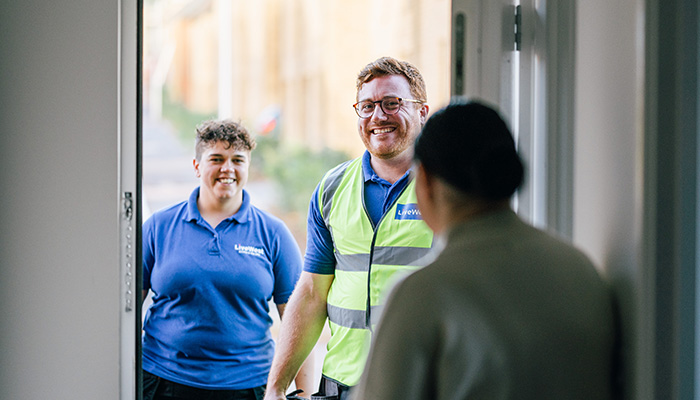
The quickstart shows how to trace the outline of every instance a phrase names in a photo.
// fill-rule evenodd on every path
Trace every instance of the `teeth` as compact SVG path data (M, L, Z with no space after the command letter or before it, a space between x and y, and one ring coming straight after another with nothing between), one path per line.
M234 179L229 178L225 178L223 179L219 179L220 182L226 184L230 184L234 182Z
M390 132L394 130L394 128L384 128L382 129L375 129L374 132L375 134L379 134L386 133Z

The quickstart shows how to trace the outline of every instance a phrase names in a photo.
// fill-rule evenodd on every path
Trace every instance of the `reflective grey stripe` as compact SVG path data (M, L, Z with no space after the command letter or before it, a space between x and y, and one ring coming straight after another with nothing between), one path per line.
M387 247L374 247L373 264L392 265L419 266L416 262L428 254L432 248L387 246Z
M368 329L366 325L366 310L356 310L348 309L328 304L327 307L328 316L330 321L340 326L353 329ZM370 317L373 325L377 323L383 309L383 305L373 306L372 305Z
M341 326L354 329L366 329L366 323L365 310L353 310L340 307L329 304L327 304L327 309L329 321Z
M366 253L364 254L352 254L344 255L335 253L336 263L336 269L338 270L356 272L367 272L369 268L369 263L370 255Z
M353 160L345 162L334 169L335 170L330 171L325 180L322 190L323 191L320 205L323 218L327 226L329 225L329 216L333 197L340 184L345 172L350 164Z
M424 266L421 259L431 252L431 248L401 247L385 246L387 247L376 247L374 250L373 264L409 266ZM335 269L346 271L357 272L368 271L370 256L369 254L351 254L343 255L336 252L335 256L337 264Z

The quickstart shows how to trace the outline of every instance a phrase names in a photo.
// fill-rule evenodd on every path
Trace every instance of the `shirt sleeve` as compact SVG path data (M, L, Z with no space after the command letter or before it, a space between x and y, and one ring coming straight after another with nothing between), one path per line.
M334 274L335 270L335 259L331 234L326 225L320 211L319 198L320 183L314 191L309 206L307 225L307 236L306 249L304 261L304 271L319 274Z
M142 245L143 267L142 278L143 290L149 290L151 287L151 275L155 261L155 229L154 216L152 216L142 225Z
M273 293L273 299L275 304L286 304L300 276L302 263L300 250L293 236L287 227L281 221L277 230L276 240L277 244L273 262L274 286Z

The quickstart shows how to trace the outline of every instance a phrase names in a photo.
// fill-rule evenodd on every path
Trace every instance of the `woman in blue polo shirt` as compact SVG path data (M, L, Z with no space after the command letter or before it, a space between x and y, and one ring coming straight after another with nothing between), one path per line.
M146 315L143 330L143 399L262 399L274 349L270 331L269 301L273 300L281 316L300 273L301 265L300 251L290 232L281 220L253 206L244 187L247 182L251 153L256 144L243 126L230 120L208 121L197 127L194 169L200 183L187 200L154 214L143 224L143 288L145 297L149 289L154 293L153 302ZM305 382L297 382L302 389Z

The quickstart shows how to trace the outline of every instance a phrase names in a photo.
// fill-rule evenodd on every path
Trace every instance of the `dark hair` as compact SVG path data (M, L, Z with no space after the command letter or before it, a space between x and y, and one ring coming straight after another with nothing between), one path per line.
M229 119L224 120L211 120L205 121L196 127L195 152L196 159L199 160L204 150L204 148L220 141L227 142L229 148L251 151L256 147L256 143L242 124Z
M457 98L452 100L449 105L437 111L429 118L416 141L414 158L422 164L426 171L439 177L457 189L467 194L489 200L499 200L506 199L513 195L522 182L524 174L523 165L516 151L512 135L505 122L495 110L481 103Z
M426 85L420 72L416 67L410 63L405 61L400 61L391 57L382 57L368 64L359 72L356 83L358 95L363 85L377 77L391 75L402 75L408 79L411 94L418 100L424 103L427 102Z

